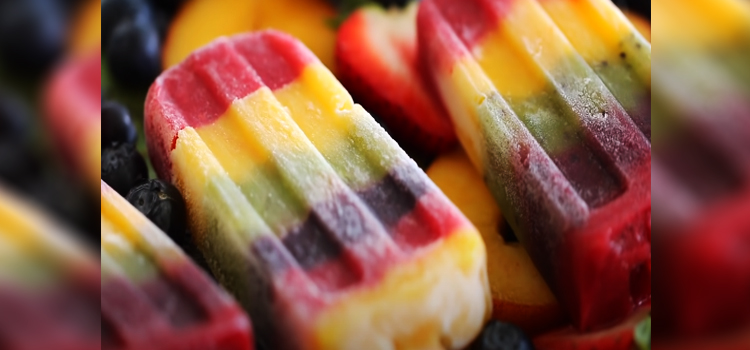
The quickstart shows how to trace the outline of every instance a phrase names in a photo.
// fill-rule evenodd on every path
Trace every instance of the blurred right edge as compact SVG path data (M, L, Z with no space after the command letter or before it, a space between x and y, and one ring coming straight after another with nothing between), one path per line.
M653 344L655 349L750 349L750 0L656 0L650 4L657 20L652 21L652 41L657 49L653 59L652 122L652 167L653 249L655 258L653 298L657 306L653 320L655 327Z

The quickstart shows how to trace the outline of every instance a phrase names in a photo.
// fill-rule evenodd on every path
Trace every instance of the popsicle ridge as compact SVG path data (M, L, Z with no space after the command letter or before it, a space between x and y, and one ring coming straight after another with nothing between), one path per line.
M324 66L301 44L283 33L265 31L215 41L157 79L148 96L146 115L149 146L160 175L174 181L186 197L195 240L221 281L243 302L264 334L272 334L268 340L280 348L352 348L370 336L382 347L404 340L438 344L441 340L450 348L465 345L478 330L487 313L488 300L483 249L478 233L373 119L357 104ZM462 305L436 322L432 303L414 301L408 308L421 335L414 340L416 329L395 330L392 325L398 321L396 304L386 302L414 294L447 301L458 280L464 281L456 303ZM187 82L202 101L184 104ZM442 271L427 266L440 255ZM411 292L392 285L393 279L411 286ZM349 331L346 336L329 338L330 332ZM284 335L291 327L300 336L292 338ZM457 248L455 241L469 245L464 251ZM427 288L435 282L440 288ZM370 308L374 302L382 308Z
M637 304L650 297L650 287L641 287L651 275L641 276L642 267L650 258L650 144L649 133L638 120L651 119L640 114L641 102L624 106L625 94L639 100L650 85L642 73L650 68L650 45L641 47L648 52L623 61L617 75L604 69L593 69L583 56L597 56L584 48L583 39L572 42L564 35L574 29L560 30L553 18L560 20L561 15L550 16L546 7L556 11L567 6L602 5L595 1L475 0L461 2L449 0L427 0L421 4L418 16L418 39L421 57L441 95L469 157L482 174L503 211L542 274L579 328L594 328L625 317ZM623 25L621 30L609 30L620 36L616 39L588 35L596 42L607 41L608 46L630 45L626 56L642 43L630 30L633 26ZM632 79L638 83L622 90L610 88L615 81ZM604 291L600 278L595 276L607 276L613 282ZM456 13L453 8L460 5L469 13Z

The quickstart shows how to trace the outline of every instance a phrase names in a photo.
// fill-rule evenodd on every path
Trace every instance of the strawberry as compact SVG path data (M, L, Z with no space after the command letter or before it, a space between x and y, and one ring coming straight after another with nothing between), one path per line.
M372 113L379 116L396 141L408 150L419 152L425 155L433 155L452 148L456 143L456 137L450 120L433 87L426 83L418 66L417 51L416 23L417 3L413 3L403 9L393 8L386 10L376 6L365 6L354 12L341 26L338 33L335 52L337 77L353 96L355 100Z
M638 310L632 315L621 323L610 328L592 332L584 333L574 330L572 326L550 332L536 337L533 341L537 350L629 350L636 349L635 332L636 326L650 314L650 306Z

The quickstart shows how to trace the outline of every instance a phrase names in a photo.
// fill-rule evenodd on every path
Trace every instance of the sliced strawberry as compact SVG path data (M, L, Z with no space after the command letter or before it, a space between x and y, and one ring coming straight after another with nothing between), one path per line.
M594 332L582 333L573 329L571 326L544 334L535 338L533 341L537 350L631 350L636 348L636 344L634 338L634 331L636 326L650 314L650 307L645 307L640 309L623 322L610 328Z
M417 4L414 3L402 10L395 8L386 10L376 6L366 6L353 13L341 26L338 33L335 53L336 58L338 78L358 102L371 112L380 117L396 141L409 150L419 151L426 155L433 155L451 148L456 144L456 138L451 122L434 89L426 83L418 66L417 53L416 20Z

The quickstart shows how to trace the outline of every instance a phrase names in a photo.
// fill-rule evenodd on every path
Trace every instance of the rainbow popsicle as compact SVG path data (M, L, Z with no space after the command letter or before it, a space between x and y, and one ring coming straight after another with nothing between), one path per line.
M72 57L55 72L47 87L44 103L45 114L50 131L64 158L77 173L85 178L91 189L95 191L100 180L101 166L101 57L99 49L86 54Z
M92 254L73 241L69 233L34 208L11 194L0 186L0 349L35 350L56 349L65 350L89 350L100 349L101 340L99 324L100 308L98 303L100 270L98 263Z
M249 310L259 334L272 349L457 349L469 344L490 314L485 249L479 233L359 104L354 104L349 94L311 52L295 39L272 30L220 39L194 53L182 63L162 74L151 88L146 101L146 134L151 157L159 176L172 180L186 197L193 239L217 276Z
M681 340L692 345L697 338L730 333L739 329L747 329L750 324L750 306L747 296L750 291L750 164L750 40L750 2L730 0L694 0L682 2L663 0L653 4L656 27L654 40L661 49L655 60L654 81L654 155L652 175L655 237L654 248L660 260L654 272L655 278L660 284L654 293L662 311L654 321L659 332L655 334L658 342ZM748 348L747 341L737 348Z
M423 62L437 87L456 127L458 137L471 160L483 176L504 214L545 279L577 327L586 330L603 326L624 318L639 304L650 301L650 159L650 111L648 105L650 46L609 2L602 0L468 0L427 0L421 4L418 16L418 39ZM596 33L587 33L591 26L601 26Z
M101 345L103 349L133 350L154 349L196 349L249 350L253 349L251 326L247 316L235 301L187 258L167 236L116 192L101 181L101 322L102 336Z

